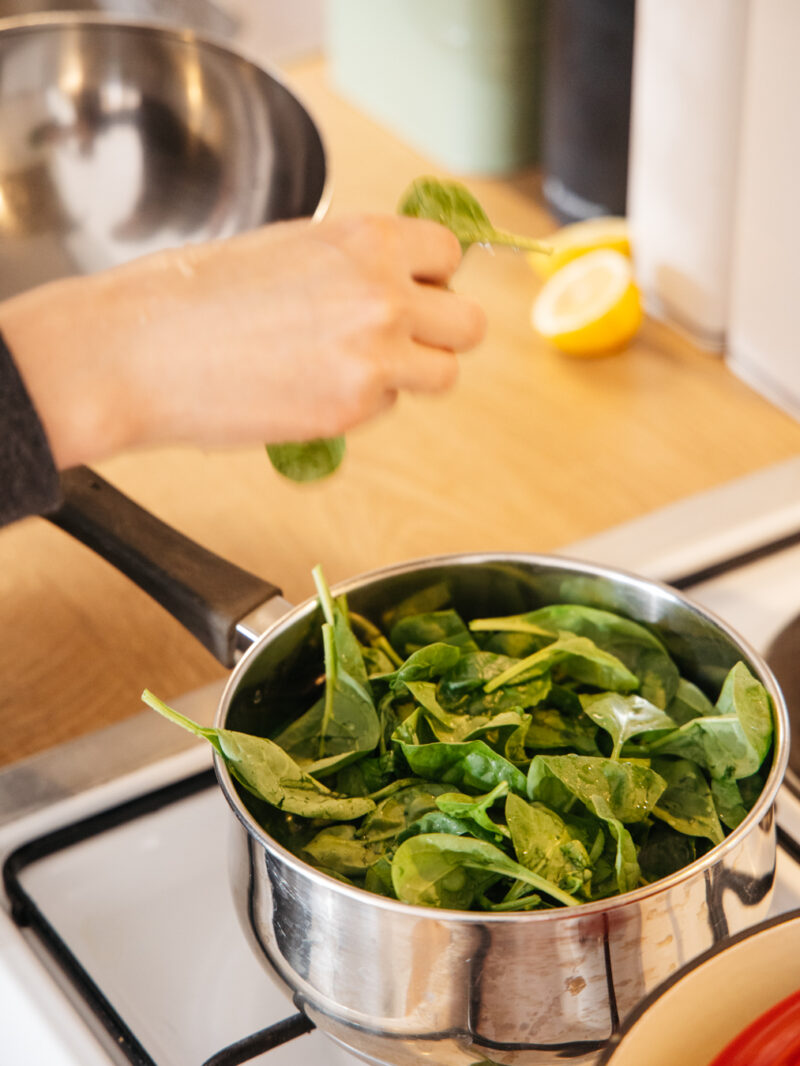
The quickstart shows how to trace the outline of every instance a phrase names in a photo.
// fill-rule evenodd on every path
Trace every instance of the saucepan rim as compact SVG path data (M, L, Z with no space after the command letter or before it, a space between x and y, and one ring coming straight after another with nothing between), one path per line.
M774 722L773 757L770 773L755 804L740 824L725 839L695 861L672 874L633 891L575 906L535 911L499 913L457 910L404 903L340 881L303 861L274 840L244 807L234 782L220 755L215 752L214 763L218 782L235 815L250 837L296 872L337 894L353 897L375 907L418 918L424 915L441 920L479 924L538 923L592 918L662 894L714 866L729 853L773 811L774 802L785 775L789 754L789 718L784 698L770 667L752 645L719 616L668 584L621 569L558 554L516 552L465 552L421 557L368 571L332 586L332 595L348 595L379 579L442 566L530 563L576 571L592 576L645 586L714 624L756 668L772 702ZM215 726L223 728L240 679L263 648L277 636L317 609L319 600L314 595L295 606L269 626L243 656L229 676L218 705Z

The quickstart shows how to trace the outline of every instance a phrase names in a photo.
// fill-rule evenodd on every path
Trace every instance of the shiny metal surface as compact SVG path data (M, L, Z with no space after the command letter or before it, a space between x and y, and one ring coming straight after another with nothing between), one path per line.
M239 27L237 21L212 0L0 0L0 18L4 18L60 12L83 12L105 14L127 19L164 22L203 33L226 37L234 35Z
M326 158L319 132L304 107L279 79L214 40L166 25L126 22L100 15L63 13L0 20L0 299L59 276L93 272L169 246L228 236L273 220L320 214L327 204Z
M551 912L495 915L444 911L404 905L343 884L306 866L272 840L250 815L225 768L216 762L220 784L240 823L233 835L232 868L234 894L244 930L268 971L287 988L315 1024L368 1061L411 1066L423 1061L444 1066L467 1066L483 1060L516 1066L595 1061L625 1015L669 974L726 936L761 920L768 910L775 870L774 800L788 760L788 723L784 702L771 674L759 656L726 625L670 588L621 572L555 557L516 555L469 555L426 560L375 572L339 587L355 609L368 615L418 589L444 580L450 587L454 604L468 616L519 612L547 602L572 601L617 610L654 627L688 676L716 687L735 660L744 659L767 688L775 706L776 740L771 770L762 797L737 830L690 867L655 884L614 899ZM247 728L236 709L236 694L253 685L284 690L316 620L317 604L309 600L267 630L236 667L222 697L216 724Z

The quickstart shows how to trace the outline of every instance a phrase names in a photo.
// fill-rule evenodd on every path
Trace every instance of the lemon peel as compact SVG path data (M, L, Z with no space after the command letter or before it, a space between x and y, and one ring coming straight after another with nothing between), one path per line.
M617 251L626 256L631 255L631 244L628 222L624 217L612 216L602 216L579 221L565 226L544 238L544 242L552 248L550 254L546 256L531 254L527 256L529 263L540 277L547 278L574 259L593 251L605 248Z

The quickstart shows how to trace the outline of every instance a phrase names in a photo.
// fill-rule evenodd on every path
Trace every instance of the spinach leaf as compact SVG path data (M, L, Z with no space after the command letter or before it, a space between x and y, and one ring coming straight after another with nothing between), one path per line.
M335 602L319 565L312 570L312 577L314 581L325 621L332 629L337 669L344 671L370 695L368 676L364 663L361 646L351 627L350 617L344 597Z
M222 757L235 779L256 796L282 811L307 817L349 821L360 817L374 809L374 801L366 797L348 797L335 794L306 773L276 744L270 740L230 730L202 727L168 706L146 689L142 695L143 701L172 722L209 741Z
M591 864L584 845L571 835L564 821L554 812L540 804L531 804L511 792L506 799L506 819L515 853L519 862L533 872L539 874L571 894L588 895L587 888L591 879Z
M695 839L674 830L664 823L658 822L649 828L647 835L639 850L638 859L644 879L651 883L678 871L694 862L697 856Z
M349 614L350 622L354 632L358 636L357 630L361 635L360 641L369 644L369 649L362 649L362 655L366 661L368 651L373 652L373 669L367 673L384 673L402 665L402 659L392 647L385 635L370 620L352 610ZM378 661L382 664L378 669Z
M536 755L531 762L527 782L527 794L530 799L539 801L557 811L569 811L575 801L579 801L591 812L606 822L616 821L633 824L647 818L666 787L666 781L651 769L630 763L588 756L568 755Z
M675 728L675 722L661 710L639 695L622 695L613 691L599 694L587 694L580 697L583 710L590 719L609 733L613 742L611 759L618 759L624 743L633 736L645 732Z
M486 692L490 692L502 686L524 681L533 676L551 671L557 667L568 676L586 684L616 691L630 691L639 685L638 679L617 657L601 649L586 637L565 634L526 658L519 661L487 682L484 687Z
M582 714L578 717L564 713L552 707L535 707L530 712L530 721L524 739L525 747L535 751L568 748L579 754L601 756L596 740L597 727L590 717Z
M559 633L569 632L589 638L599 647L620 659L637 678L639 694L663 710L673 698L679 685L679 673L663 644L644 626L620 615L602 609L574 604L552 604L519 616L510 616L505 622L515 621L524 626L549 631L555 638Z
M412 652L399 668L394 672L375 679L384 683L396 690L401 689L409 682L424 681L440 677L451 669L461 655L458 648L446 643L434 643Z
M567 906L577 905L579 901L550 882L510 859L502 850L487 842L456 835L433 833L410 837L399 846L392 860L392 879L397 898L405 902L448 908L469 909L476 898L496 876L523 881L554 900Z
M715 713L713 705L700 688L684 678L680 678L675 695L667 708L667 712L677 725L682 725L695 718L712 715Z
M351 824L340 824L323 828L303 848L304 856L314 865L349 878L357 878L364 877L367 871L386 851L384 842L360 839L356 835L356 827Z
M502 231L493 226L483 208L466 187L459 183L441 180L431 177L420 177L414 181L404 194L398 209L400 214L434 220L448 227L458 238L464 251L474 243L493 245L507 245L520 250L535 251L550 254L552 249L544 242Z
M408 616L398 621L392 628L389 635L390 644L400 655L407 657L413 652L430 645L441 643L471 651L477 651L477 647L467 627L456 611L450 609L417 615Z
M715 844L721 842L724 838L711 790L701 770L695 763L679 758L664 757L652 759L652 769L668 783L652 811L653 815L685 835L705 837Z
M472 797L461 793L447 793L437 797L436 806L444 813L453 817L470 821L502 841L503 836L510 837L510 832L506 826L493 821L489 815L489 809L502 797L508 795L509 790L507 781L501 781L496 787L486 794Z
M407 682L407 688L419 703L433 734L438 740L449 743L455 743L471 739L486 732L509 727L516 728L528 721L526 717L519 708L486 715L468 714L452 714L445 710L438 701L436 694L436 685L430 682Z
M305 442L291 442L266 445L267 454L274 469L290 480L301 483L317 480L328 476L336 470L343 460L346 449L346 443L343 435L332 438L319 438Z
M444 580L424 587L409 595L402 600L384 609L381 620L382 625L385 630L390 632L396 623L402 619L410 616L431 613L442 609L452 602L452 594L449 585Z
M442 690L444 695L455 698L482 688L490 680L514 664L516 660L507 656L485 651L468 651L460 656L453 666L442 679Z
M772 738L772 715L769 697L763 686L750 672L743 662L739 662L729 671L716 704L715 715L692 719L674 731L648 745L651 754L671 754L690 759L707 769L713 778L719 779L748 777L756 772L769 751Z
M474 820L453 816L436 809L425 814L420 818L410 824L398 834L396 841L398 845L412 836L431 833L443 833L469 836L492 843L496 843L501 839L496 832L491 832L478 825Z
M338 770L350 762L375 749L380 741L380 721L367 691L345 671L339 669L337 651L332 628L327 621L322 627L325 652L326 676L325 694L310 710L290 724L274 738L276 744L293 757L301 767L310 773L326 775Z
M419 781L401 789L380 801L372 812L367 815L357 832L358 838L368 841L391 841L411 823L416 821L428 812L437 810L437 797L447 792L448 786L433 782Z
M396 780L395 757L393 750L379 755L368 756L347 764L338 771L336 779L336 791L345 795L358 796L366 796L377 792Z
M711 779L711 792L717 814L721 823L730 829L736 828L746 817L747 811L738 782L733 779L715 779Z
M519 769L495 752L482 739L459 743L445 743L437 742L419 745L401 744L403 754L413 773L425 779L474 789L480 793L490 791L503 781L520 794L525 795L526 779Z
M628 829L618 819L608 819L607 824L616 846L613 863L616 880L616 892L621 893L632 891L639 886L641 879L641 873L635 845Z

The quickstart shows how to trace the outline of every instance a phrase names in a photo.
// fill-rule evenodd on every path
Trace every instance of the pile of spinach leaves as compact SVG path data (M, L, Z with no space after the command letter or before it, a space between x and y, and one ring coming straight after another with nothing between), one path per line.
M732 667L714 701L680 672L662 643L647 627L620 615L588 606L555 603L512 617L464 619L450 606L431 605L425 592L395 607L379 625L350 611L345 598L333 598L318 567L314 572L323 617L324 683L312 705L286 723L275 706L260 709L265 736L197 726L146 691L142 699L165 716L209 741L223 757L264 828L300 858L339 880L412 904L502 912L571 906L633 890L682 868L719 842L743 819L763 787L762 767L771 747L773 714L767 692L742 661ZM246 694L255 709L262 693Z

